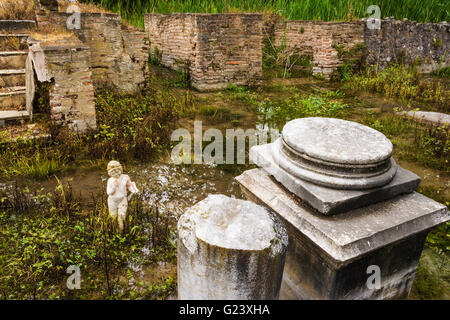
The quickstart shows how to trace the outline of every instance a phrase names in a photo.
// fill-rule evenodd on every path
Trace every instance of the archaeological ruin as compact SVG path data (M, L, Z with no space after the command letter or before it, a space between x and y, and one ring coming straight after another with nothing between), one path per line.
M5 33L0 35L2 42L2 69L0 75L4 85L0 98L2 108L0 119L5 120L32 117L32 102L34 95L33 72L37 74L37 81L55 81L50 90L50 101L52 117L58 123L62 122L81 132L96 125L93 97L94 90L111 87L120 92L130 93L138 91L144 87L148 71L149 56L159 60L161 64L169 68L186 72L193 88L202 91L222 89L231 85L258 85L262 76L262 53L264 45L271 45L275 48L283 48L289 55L306 57L310 60L313 75L329 78L350 54L351 62L360 61L382 68L392 61L403 59L409 63L416 63L424 73L450 64L450 55L445 55L449 44L449 23L421 23L384 19L379 30L370 28L366 19L353 22L289 21L276 16L268 16L256 13L204 14L148 14L145 18L145 30L124 24L119 14L105 13L79 13L80 26L70 30L74 36L41 41L29 37L28 30L39 29L64 28L73 14L58 11L57 1L36 0L36 21L1 21L0 27ZM16 49L11 47L11 38L20 43Z
M248 198L273 210L284 223L289 237L289 242L280 296L287 299L406 299L410 292L426 236L430 229L450 219L450 214L447 207L414 191L421 179L411 172L398 166L392 158L392 144L383 134L360 124L331 118L304 118L290 121L284 127L281 137L273 143L254 147L250 150L250 156L259 168L246 171L237 178ZM367 283L370 266L381 269L382 280L376 288ZM299 142L297 136L308 137Z
M162 13L147 9L141 13L141 28L132 25L118 13L62 10L58 0L34 0L34 20L0 20L0 127L8 129L9 124L26 127L22 138L1 139L0 192L0 213L5 252L22 252L13 262L4 263L0 280L12 287L9 266L39 268L35 273L20 272L37 284L10 294L7 298L84 299L84 291L68 291L61 280L65 265L82 265L86 273L96 269L84 281L91 298L210 300L389 300L410 298L417 275L433 284L448 280L448 264L437 271L436 260L443 256L448 260L449 194L449 89L448 75L450 64L450 22L424 23L391 17L378 20L379 28L370 19L349 17L341 21L289 20L280 14L231 10L220 13ZM421 269L420 263L429 235L439 227L440 249L434 250L429 269ZM50 214L28 229L17 212L44 212L48 205ZM45 122L46 140L33 135L34 127ZM41 274L55 280L41 296ZM61 222L56 232L41 235L40 230ZM28 248L29 238L36 236L43 244ZM432 297L450 297L446 286ZM417 290L424 297L431 285L425 284ZM41 264L48 248L55 255ZM345 85L342 74L353 68L361 73L348 73ZM22 182L32 185L21 191L17 184ZM66 241L59 235L63 231L73 237ZM394 66L400 69L374 77ZM350 76L362 76L359 82L350 82ZM0 300L5 294L0 281ZM278 67L268 71L270 62Z

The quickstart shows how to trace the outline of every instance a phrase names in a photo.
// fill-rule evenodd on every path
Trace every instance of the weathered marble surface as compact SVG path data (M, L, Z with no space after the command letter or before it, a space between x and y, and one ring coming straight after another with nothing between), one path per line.
M270 148L256 147L259 151L250 152L250 159L260 166L270 158L275 162L276 167L295 177L319 185L335 189L356 190L370 189L383 186L391 182L397 171L397 165L391 157L392 153L392 143L381 133L373 129L354 122L332 118L311 117L292 120L286 123L282 132L282 137L273 143Z
M107 164L107 172L110 177L107 182L108 207L110 215L113 219L117 218L119 231L123 232L126 221L128 205L128 201L131 199L132 195L138 193L139 191L136 186L136 183L131 181L130 177L123 173L123 169L121 164L117 161L113 160Z
M305 180L295 177L281 168L273 156L277 151L272 151L275 147L275 143L269 144L252 147L250 151L250 159L256 164L269 173L289 190L302 199L312 207L325 215L333 215L363 206L392 198L400 194L413 192L420 183L420 178L413 173L398 166L397 172L391 182L381 187L364 190L344 190L334 189L314 184ZM337 177L333 177L329 176L328 179L338 185Z
M289 234L289 244L284 276L285 298L332 299L387 299L408 297L427 232L432 228L450 219L449 211L445 206L415 192L334 216L324 216L307 207L304 203L275 181L262 169L253 169L245 172L237 178L248 198L269 208L281 217ZM367 270L368 265L378 265L381 270L381 288L376 290L366 288Z
M440 126L445 124L450 125L450 115L448 114L436 112L422 111L402 111L396 113L400 115L405 115L409 117L410 117L416 121L430 124L438 126Z
M364 165L376 163L383 161L391 157L393 148L392 143L381 133L371 128L355 122L332 118L314 117L307 118L295 119L287 122L282 131L283 140L292 148L301 154L314 159L340 164L349 164Z
M284 227L276 215L265 208L248 201L230 198L223 195L209 195L206 199L189 208L178 221L178 299L278 299L288 240Z

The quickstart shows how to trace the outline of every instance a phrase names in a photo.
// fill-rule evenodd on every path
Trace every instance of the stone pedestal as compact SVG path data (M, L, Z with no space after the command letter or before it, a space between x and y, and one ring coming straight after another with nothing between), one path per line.
M178 225L178 298L202 300L225 299L253 300L260 299L278 299L283 271L288 238L284 227L276 215L265 208L248 201L234 199L221 195L212 195L187 210L180 219Z
M394 299L407 298L412 284L427 233L432 228L450 219L449 212L445 206L413 191L420 180L416 175L397 166L391 156L392 148L382 135L369 128L343 120L320 118L307 118L290 121L285 127L281 139L273 144L253 147L249 157L263 168L246 171L237 178L248 198L273 210L283 221L289 236L289 243L280 298L291 299ZM374 266L379 272L380 285L375 287L370 284ZM370 143L370 137L375 138L376 144Z

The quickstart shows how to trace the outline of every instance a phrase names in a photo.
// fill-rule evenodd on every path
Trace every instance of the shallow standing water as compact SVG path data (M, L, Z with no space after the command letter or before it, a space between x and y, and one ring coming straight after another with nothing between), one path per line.
M184 209L205 198L210 194L224 194L231 197L244 198L238 184L234 179L235 174L221 169L215 166L201 165L176 165L161 161L156 163L144 163L131 166L125 166L124 170L136 183L146 202L152 205L157 205L161 213L176 217L183 213ZM89 206L93 196L99 195L106 187L107 174L105 170L79 169L74 172L64 174L58 177L62 184L70 183L75 195L80 196L85 205ZM45 180L17 179L18 186L27 188L33 193L42 189L49 191L54 189L58 184L57 178L53 177ZM0 183L0 189L12 188L14 181Z
M184 211L188 207L205 198L210 194L220 194L243 199L244 195L234 177L250 167L237 165L229 166L201 165L171 165L169 157L158 161L143 163L124 164L124 172L135 181L143 196L145 201L158 207L161 214L171 216L177 219ZM79 168L57 176L63 184L70 182L75 195L80 195L83 207L89 207L92 203L93 196L103 193L106 188L107 175L106 170ZM130 279L129 283L132 288L135 282L142 280L150 284L157 278L175 273L176 266L162 262L155 265L145 265L141 263L148 254L149 247L142 247L142 257L138 262L129 261L127 267L135 272L135 278ZM355 108L349 118L358 119L369 109L381 112L392 112L396 102L391 99L385 99L369 94L362 96L347 96L342 101ZM444 198L448 198L450 187L448 178L439 175L439 171L425 168L420 165L403 161L396 159L399 164L419 175L422 179L422 185L431 186L444 194ZM302 79L297 81L284 81L287 86L295 85L282 93L276 92L267 94L267 96L284 98L296 93L301 94L308 94L340 89L336 86ZM18 178L12 181L0 181L0 190L12 188L17 181L19 186L28 188L32 193L40 191L50 192L59 184L55 176L45 180L35 180L28 178ZM277 126L259 119L254 112L243 112L238 128L264 130L268 130ZM217 122L204 116L196 115L195 120L203 120L203 132L209 128L217 128L223 131L227 128L235 128L228 122ZM245 110L243 103L232 104L225 100L219 101L220 105L228 108L234 112ZM192 133L194 119L182 119L177 126L186 128Z
M249 167L236 165L230 166L225 171L222 166L208 165L172 165L169 156L156 162L151 162L125 165L124 171L136 182L146 201L153 205L157 205L161 212L177 217L189 206L205 198L210 194L219 193L238 198L243 198L243 194L234 178ZM314 80L310 78L295 78L291 79L273 79L265 81L265 95L272 98L283 98L298 94L314 94L340 89L339 84ZM93 195L97 195L106 189L106 170L80 168L74 171L69 171L57 176L63 184L70 182L75 194L80 195L87 206L92 200ZM345 103L351 106L353 111L348 118L355 120L359 119L362 113L368 110L377 110L382 113L393 112L393 106L402 106L398 100L367 93L362 93L357 96L348 95L341 99ZM217 128L223 132L228 128L236 129L240 128L245 129L254 128L259 131L266 131L276 129L282 130L282 126L266 122L270 120L260 118L253 112L245 112L238 126L233 126L228 122L218 122L211 118L196 115L195 120L203 120L203 132L210 128ZM447 196L450 192L448 187L449 183L448 179L442 179L437 170L429 169L416 164L396 159L399 164L419 175L422 179L422 184L435 186ZM58 183L54 176L48 179L39 181L28 178L18 178L12 181L0 181L0 189L11 188L17 182L19 186L28 187L32 193L43 188L47 192L54 189ZM207 105L220 105L233 111L245 109L245 103L231 103L225 99L217 101L215 93L196 93L200 99L205 98ZM186 127L192 134L194 119L184 119L179 120L178 127ZM204 146L210 142L203 142Z

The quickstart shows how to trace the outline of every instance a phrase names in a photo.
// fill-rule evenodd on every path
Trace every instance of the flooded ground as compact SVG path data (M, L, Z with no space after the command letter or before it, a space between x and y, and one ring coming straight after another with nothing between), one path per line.
M135 164L131 166L125 166L124 170L138 186L143 195L145 201L151 205L157 205L161 213L177 217L188 207L212 194L218 193L243 199L243 194L234 178L234 174L213 166L195 165L174 165L169 163L170 159L165 162ZM74 172L65 174L57 177L63 185L70 183L75 195L80 197L88 208L93 197L102 193L106 188L107 175L106 170L79 169ZM42 190L53 190L60 184L55 177L40 181L23 179L2 183L1 188L12 187L15 182L22 186L26 186L33 193Z
M222 194L243 199L244 197L234 177L251 167L247 165L172 165L168 152L156 161L145 163L126 163L124 170L138 186L146 203L157 206L161 214L177 219L186 208L205 198L210 194ZM192 134L195 120L201 120L203 124L203 132L209 128L215 128L223 131L228 128L235 128L265 130L269 128L283 128L278 124L271 123L259 114L255 101L259 101L263 98L275 99L285 99L294 95L324 94L329 91L340 90L339 84L301 78L303 79L282 79L266 81L261 89L254 91L231 92L227 91L211 93L194 93L199 112L178 120L178 128L187 128ZM72 186L74 194L80 196L83 206L89 208L94 197L104 192L107 178L105 170L80 167L74 170L67 171L57 177L63 184L68 183ZM160 262L156 264L146 265L141 263L146 257L148 248L144 246L139 262L130 261L122 276L132 286L139 282L151 283L165 279L170 275L176 276L176 265L172 262ZM346 118L359 121L368 110L379 113L391 113L395 108L407 106L396 100L369 94L362 94L358 96L344 95L339 99L350 106L350 112ZM419 175L422 179L421 187L432 188L434 193L439 194L439 198L449 202L450 178L438 170L429 168L413 162L402 160L398 164ZM29 189L31 193L44 192L55 189L59 182L54 176L41 181L22 177L16 179L0 181L0 189L9 190L16 184ZM126 270L130 270L134 276L125 277Z

